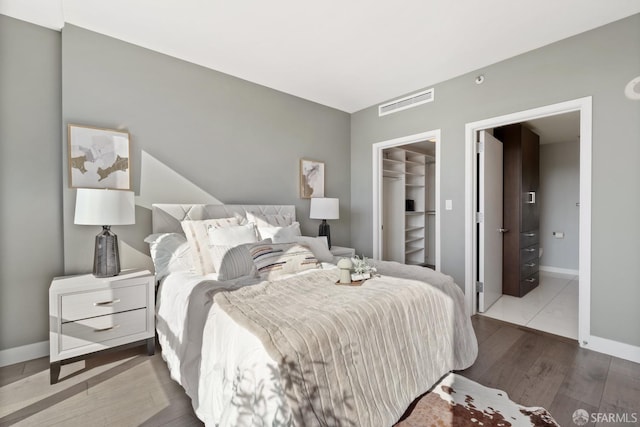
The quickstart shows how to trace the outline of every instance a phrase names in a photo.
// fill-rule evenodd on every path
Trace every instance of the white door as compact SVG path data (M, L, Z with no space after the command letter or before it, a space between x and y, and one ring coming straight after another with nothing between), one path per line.
M478 292L478 312L485 312L502 294L502 272L503 226L503 146L500 141L484 131L479 131L479 137L480 147L478 155L479 162L478 166L479 174L478 208L481 218L478 224L479 251L478 256L478 275L479 282L483 283L483 292Z

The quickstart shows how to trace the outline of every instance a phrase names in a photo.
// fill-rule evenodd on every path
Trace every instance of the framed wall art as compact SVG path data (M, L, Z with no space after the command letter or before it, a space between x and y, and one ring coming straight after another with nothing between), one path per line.
M305 159L300 159L300 197L305 199L310 198L324 197L325 171L325 166L323 162Z
M131 190L130 157L129 133L125 131L106 129L68 124L68 159L69 187L74 188L99 188L125 190Z

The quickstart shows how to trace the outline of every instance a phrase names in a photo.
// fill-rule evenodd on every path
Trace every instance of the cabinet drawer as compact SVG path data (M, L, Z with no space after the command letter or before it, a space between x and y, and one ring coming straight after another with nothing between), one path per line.
M61 351L67 350L79 347L102 342L135 334L145 332L147 328L146 321L146 308L85 319L62 324L60 340L60 347Z
M523 279L528 277L537 272L538 272L539 267L537 258L535 258L527 261L523 261L520 265L520 278Z
M520 281L520 285L521 295L519 296L523 296L533 289L538 286L539 282L539 273L536 272L536 273L527 278Z
M142 284L110 289L104 289L93 291L89 291L72 294L62 295L61 300L61 307L62 323L67 322L141 308L147 307L147 282Z
M520 247L523 248L539 243L539 231L537 230L529 230L531 231L521 232L520 235Z
M538 246L537 244L524 248L520 249L520 262L523 263L538 259L539 251Z

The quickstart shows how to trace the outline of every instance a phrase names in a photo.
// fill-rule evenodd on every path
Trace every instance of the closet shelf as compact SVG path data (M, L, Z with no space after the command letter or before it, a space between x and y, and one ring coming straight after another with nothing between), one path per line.
M400 177L405 174L401 171L399 171L388 169L383 169L383 175L386 176Z
M389 158L384 158L383 161L387 163L398 164L403 164L406 163L402 160L393 159Z
M405 214L411 216L415 216L422 215L426 212L422 211L405 211Z
M417 237L413 238L409 238L405 239L405 242L406 244L419 241L424 240L424 237Z
M424 226L414 226L412 227L407 227L405 228L405 232L416 231L416 230L420 230L424 229Z
M414 247L408 246L405 248L405 252L407 255L410 254L422 251L425 249L422 247Z

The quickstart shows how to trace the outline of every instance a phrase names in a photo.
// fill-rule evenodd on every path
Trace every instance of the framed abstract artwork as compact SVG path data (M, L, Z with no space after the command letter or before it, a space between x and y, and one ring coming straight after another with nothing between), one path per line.
M305 159L300 159L300 197L306 199L311 198L324 197L325 171L325 166L323 162Z
M74 188L99 188L125 190L131 190L130 157L129 133L125 131L106 129L68 124L68 159L69 187Z

